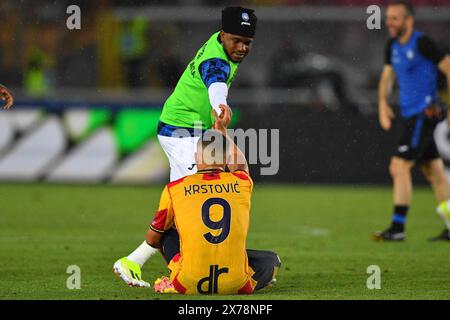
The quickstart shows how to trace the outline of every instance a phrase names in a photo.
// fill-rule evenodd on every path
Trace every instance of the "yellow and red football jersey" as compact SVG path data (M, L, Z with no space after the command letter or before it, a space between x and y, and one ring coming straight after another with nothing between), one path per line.
M178 292L188 294L207 293L212 294L216 293L221 294L252 293L256 283L252 278L253 270L249 267L246 250L246 239L249 227L251 198L253 183L247 172L239 171L233 173L217 171L201 171L197 173L169 183L165 188L162 194L159 208L149 228L157 232L162 232L176 226L180 239L180 254L174 257L169 265L171 272L171 279Z

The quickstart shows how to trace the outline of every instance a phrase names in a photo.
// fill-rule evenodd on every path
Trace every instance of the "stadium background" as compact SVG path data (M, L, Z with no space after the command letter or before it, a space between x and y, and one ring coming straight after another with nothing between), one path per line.
M220 10L227 5L245 5L256 9L259 21L253 50L240 68L227 100L235 113L234 128L280 128L280 170L276 176L260 176L257 164L251 168L257 186L253 210L259 215L250 234L250 245L277 249L288 263L284 266L280 293L275 292L268 298L360 298L369 293L354 289L354 263L364 271L357 278L365 283L364 267L374 257L393 266L397 286L402 286L401 268L414 264L417 272L432 276L421 290L424 298L448 297L448 290L433 291L447 275L436 266L448 265L444 247L432 252L425 245L414 243L403 252L402 261L394 262L399 249L374 249L367 241L355 245L377 226L382 227L391 211L388 166L397 131L386 133L378 126L376 89L383 62L387 30L368 30L366 7L372 4L384 5L387 1L344 0L338 1L290 0L209 1L199 0L123 1L105 0L87 1L3 0L0 4L0 82L13 90L16 103L12 110L0 112L0 210L3 214L1 256L11 262L1 274L3 286L0 297L68 298L146 298L143 293L125 293L97 285L98 269L107 270L99 281L110 282L110 266L118 254L125 254L141 241L145 225L157 201L161 187L168 180L168 163L156 139L156 125L162 106L189 60L209 35L220 28ZM421 0L412 2L417 6L417 26L450 49L450 0ZM61 269L65 262L82 264L90 275L88 294L70 294L60 288L67 275ZM412 226L433 233L439 224L436 217L431 218L434 197L428 189L419 189L416 194L419 201ZM29 252L29 264L45 262L58 276L48 284L39 274L48 270L41 266L28 274L34 278L35 288L29 291L21 275L27 272L15 252ZM447 125L443 122L437 130L440 153L450 164L450 144ZM81 6L81 30L68 30L66 9L71 3ZM287 226L275 217L282 212L291 223L288 234L278 237L274 244L265 235L268 229L283 232ZM324 260L333 264L333 286L344 284L344 291L328 290ZM147 270L148 278L164 271L162 263L152 261ZM303 291L289 295L299 275L310 274L302 277ZM416 298L414 284L401 294L409 298ZM40 242L30 248L26 242L36 238ZM415 183L425 183L416 171ZM361 216L360 203L364 203L366 216ZM421 254L427 259L421 264L416 261ZM106 245L113 254L102 252ZM359 185L378 185L363 189ZM383 298L399 297L393 293Z
M16 98L15 110L1 113L0 157L0 180L111 182L147 183L165 181L167 174L166 160L155 139L155 129L161 107L188 61L207 36L220 28L220 1L211 7L207 1L166 1L149 5L150 1L111 1L79 2L82 14L82 29L70 31L64 26L68 15L64 12L71 1L5 1L1 8L1 17L6 29L0 40L0 67L3 83L13 88ZM237 111L236 126L243 128L281 128L280 169L278 176L264 177L263 181L338 183L388 183L389 178L386 166L393 147L394 133L385 133L378 127L376 115L376 87L383 60L384 47L387 36L385 30L368 30L365 26L367 1L251 1L242 3L257 7L260 19L254 50L242 65L229 97L229 104ZM444 1L419 1L418 25L444 45L449 45L450 10ZM450 146L443 136L442 149Z

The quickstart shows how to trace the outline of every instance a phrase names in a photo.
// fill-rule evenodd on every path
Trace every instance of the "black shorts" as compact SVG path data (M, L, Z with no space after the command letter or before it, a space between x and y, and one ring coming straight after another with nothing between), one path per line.
M277 254L271 251L253 250L247 248L248 263L255 273L252 277L257 283L255 290L260 290L269 285L276 275L281 265L281 261Z
M403 119L402 128L403 131L398 142L395 156L403 159L420 163L440 158L440 156L434 138L434 131L438 122L435 119L427 117L423 114L420 114L407 119Z
M247 249L248 263L255 273L252 277L257 283L255 290L259 290L269 285L275 276L281 264L279 257L274 252L268 251L255 250ZM179 235L176 229L170 229L164 233L162 240L162 245L163 255L168 265L173 257L180 252Z

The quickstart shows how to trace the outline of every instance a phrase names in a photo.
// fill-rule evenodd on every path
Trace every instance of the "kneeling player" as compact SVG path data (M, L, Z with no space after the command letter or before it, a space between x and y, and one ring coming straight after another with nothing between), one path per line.
M223 119L216 118L215 130L207 131L197 146L196 160L198 168L197 173L169 183L165 188L162 194L159 208L152 222L146 237L147 243L153 247L161 249L171 271L170 280L158 281L155 289L161 292L176 292L188 294L206 293L211 294L248 294L265 287L273 282L276 273L280 266L280 259L275 253L268 251L246 250L246 239L249 226L250 201L253 184L248 172L248 167L245 157L231 139L227 137ZM128 277L132 277L141 282L139 265L131 263L128 259L122 257L115 269L122 277L128 269ZM226 140L231 147L227 153ZM230 172L224 171L227 162Z

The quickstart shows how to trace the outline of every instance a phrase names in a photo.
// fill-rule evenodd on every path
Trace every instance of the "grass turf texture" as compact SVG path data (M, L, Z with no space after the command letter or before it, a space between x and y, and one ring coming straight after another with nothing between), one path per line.
M370 240L371 233L388 225L391 215L391 188L373 187L358 187L258 185L253 194L251 226L248 238L248 248L274 250L281 256L283 262L275 287L238 299L450 299L450 259L450 243L431 243L426 241L427 237L435 235L442 230L443 224L434 212L435 204L432 192L425 188L415 189L412 209L409 214L407 241L403 243L375 243ZM114 260L126 255L143 241L143 237L156 208L161 191L161 187L121 187L2 184L0 188L0 259L2 263L0 275L0 299L236 299L236 296L190 296L156 294L152 289L129 288L111 272ZM159 276L168 273L161 256L153 256L143 269L143 278L151 283ZM368 290L366 286L368 265L379 265L381 269L381 290ZM81 269L81 290L66 289L68 265L78 265Z

